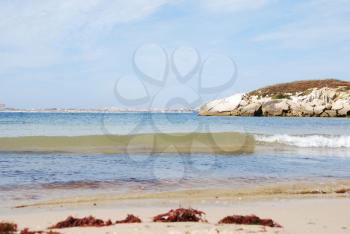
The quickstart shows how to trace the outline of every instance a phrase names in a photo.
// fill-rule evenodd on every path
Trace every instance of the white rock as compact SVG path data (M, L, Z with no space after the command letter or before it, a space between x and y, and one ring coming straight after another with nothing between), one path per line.
M201 112L226 112L231 111L236 108L237 108L241 101L244 94L236 94L229 97L221 99L214 100L201 107Z
M343 108L344 104L346 104L346 101L342 99L340 99L338 100L332 104L332 110L339 110Z
M280 116L284 114L282 113L289 110L289 106L287 102L287 100L274 100L267 102L263 103L262 108L263 115L268 116Z
M304 115L309 116L310 116L314 115L314 108L308 103L301 103L301 107Z
M285 111L289 110L290 107L287 101L287 99L286 101L285 99L281 101L275 105L275 107L284 111Z
M326 109L326 105L317 105L319 106L315 106L313 112L314 110L314 114L317 115L318 115L322 114L325 110Z
M350 112L350 104L349 102L347 103L343 103L343 108L339 110L338 111L338 115L341 116L349 116Z
M261 115L261 105L262 107L261 103L257 102L252 102L254 103L251 103L243 107L242 106L241 113L242 115L249 116Z
M241 100L241 103L240 101L239 106L242 106L243 107L249 104L246 100Z

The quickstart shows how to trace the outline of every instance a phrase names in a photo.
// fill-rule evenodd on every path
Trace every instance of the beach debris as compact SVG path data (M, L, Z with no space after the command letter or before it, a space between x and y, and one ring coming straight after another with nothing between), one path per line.
M132 214L128 214L126 218L122 220L116 221L116 224L134 223L140 223L142 222L140 218L136 216L135 216Z
M20 233L21 234L61 234L61 233L53 231L46 232L44 231L31 231L27 228L23 229Z
M0 233L3 234L9 234L16 233L17 231L17 224L6 222L0 222Z
M321 194L327 194L327 192L322 190L306 190L305 191L301 191L298 193L302 195L306 195Z
M340 194L342 194L350 192L350 189L343 188L345 189L339 189L335 191L335 193Z
M262 219L255 215L249 215L245 216L239 215L235 215L231 216L227 216L220 220L219 223L220 224L234 224L253 225L259 225L271 227L278 227L278 228L282 227L281 225L275 222L271 219Z
M73 227L99 227L108 226L112 225L112 224L111 220L105 221L98 219L94 218L96 217L90 216L82 218L75 218L71 216L69 216L66 220L59 222L55 225L49 228L52 229L57 229Z
M205 222L207 221L203 218L204 212L190 208L187 209L183 208L177 208L179 209L173 210L173 209L166 213L157 215L153 219L154 222Z

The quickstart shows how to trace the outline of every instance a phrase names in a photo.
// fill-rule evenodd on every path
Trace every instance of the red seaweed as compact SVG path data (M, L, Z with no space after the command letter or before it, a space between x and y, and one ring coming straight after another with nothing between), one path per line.
M51 231L47 232L41 231L31 231L27 228L23 229L20 233L21 234L60 234L62 233Z
M173 210L173 209L166 213L157 215L153 219L154 222L200 222L204 222L207 220L203 219L204 212L190 208L189 209L179 208L180 209Z
M280 227L282 226L277 223L276 223L271 219L262 219L254 215L243 216L239 215L235 215L231 216L227 216L221 220L220 219L219 224L235 224L254 225L259 225L271 227Z
M0 233L3 234L11 234L17 232L17 224L5 222L0 222Z
M106 222L100 219L97 219L92 216L81 218L75 218L71 216L69 216L66 220L62 221L51 227L49 228L53 229L57 229L73 227L100 227L112 225L112 223L110 220L106 221Z
M142 222L140 218L131 214L128 214L126 218L123 220L116 221L116 224L133 223L140 223Z
M350 192L350 189L339 189L335 191L335 193L340 194L344 194L345 193Z

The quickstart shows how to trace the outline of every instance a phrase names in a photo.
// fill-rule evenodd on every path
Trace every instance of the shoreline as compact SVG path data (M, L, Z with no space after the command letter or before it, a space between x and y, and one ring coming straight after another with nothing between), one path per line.
M101 203L106 204L125 201L153 200L166 201L170 199L174 200L191 201L196 201L204 199L216 202L222 200L242 201L244 200L251 201L258 200L281 199L327 198L350 198L350 180L341 180L317 180L306 182L295 181L285 182L273 182L260 185L245 185L243 184L233 189L214 188L192 189L183 189L171 191L147 191L141 190L127 193L114 193L110 191L106 193L102 193L103 188L85 189L77 187L70 189L68 187L63 189L56 188L46 189L39 189L43 192L56 194L61 198L47 197L43 197L37 200L30 202L24 202L17 200L13 200L11 205L7 206L7 209L18 209L34 207L48 208L58 206L83 206L91 204ZM63 196L74 191L77 192L74 196ZM25 190L23 191L16 192L26 194ZM80 195L87 193L91 195Z

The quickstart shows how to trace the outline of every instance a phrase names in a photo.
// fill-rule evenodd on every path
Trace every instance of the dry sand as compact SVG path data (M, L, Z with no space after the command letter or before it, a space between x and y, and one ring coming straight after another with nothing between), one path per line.
M315 197L252 199L235 200L225 199L170 199L144 199L122 200L110 202L82 203L61 204L36 206L21 208L13 208L0 211L0 220L12 221L18 224L20 228L28 227L34 230L43 230L70 215L80 217L92 215L98 218L117 220L125 218L127 214L135 214L144 221L140 224L121 224L99 228L71 228L58 230L62 233L71 233L78 234L88 233L92 234L107 233L113 234L136 233L153 233L166 234L189 233L193 234L212 233L224 233L228 234L239 233L286 233L301 234L306 233L325 234L350 233L350 198L349 194L336 197L324 196L320 195ZM173 208L192 207L206 212L207 223L152 223L152 217L159 213L163 213ZM233 225L217 225L218 221L225 216L235 214L244 215L255 214L263 218L271 218L284 227L282 228L267 228L259 226Z

